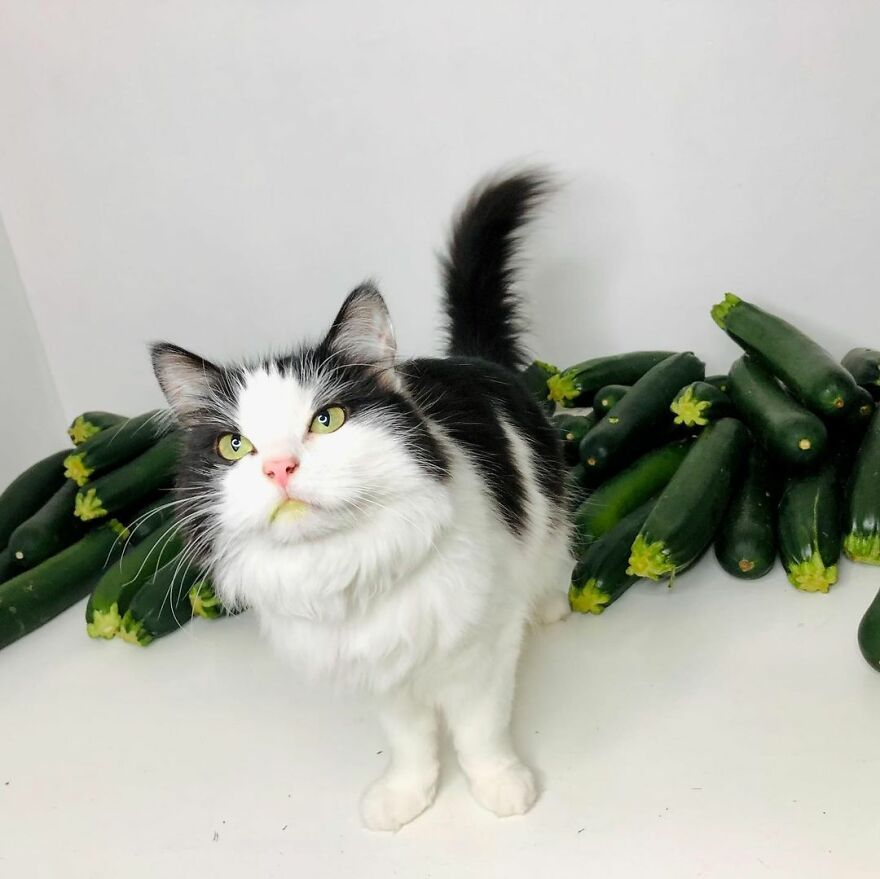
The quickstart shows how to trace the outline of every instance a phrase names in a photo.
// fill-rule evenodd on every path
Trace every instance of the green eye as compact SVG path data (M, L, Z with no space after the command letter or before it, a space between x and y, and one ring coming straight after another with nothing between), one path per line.
M325 434L334 432L342 426L346 419L345 410L338 406L332 406L321 410L316 414L311 423L310 428L310 432L318 434Z
M217 452L223 458L230 461L236 461L246 456L254 451L252 443L245 437L239 434L229 433L220 436L217 443Z

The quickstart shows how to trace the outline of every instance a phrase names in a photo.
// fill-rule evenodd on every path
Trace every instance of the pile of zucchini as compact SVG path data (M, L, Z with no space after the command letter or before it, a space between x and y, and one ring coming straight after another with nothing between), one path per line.
M880 397L880 351L858 347L840 362L791 324L729 293L711 311L714 321L744 350L726 375L705 376L705 365L691 352L645 351L595 358L563 370L537 360L522 373L526 384L558 426L568 464L574 519L574 548L577 560L568 597L573 611L600 614L639 579L671 581L696 562L711 545L722 568L736 578L756 579L770 572L778 555L790 582L801 591L826 593L837 580L841 552L855 562L880 565L880 416L874 404ZM858 643L870 666L880 671L880 592L859 627Z
M0 649L24 636L89 594L85 626L90 637L119 638L142 646L177 629L196 615L212 618L225 613L209 585L184 555L169 503L179 451L179 433L169 429L167 412L153 411L131 419L105 412L88 412L76 418L67 431L75 448L62 450L32 465L0 494Z

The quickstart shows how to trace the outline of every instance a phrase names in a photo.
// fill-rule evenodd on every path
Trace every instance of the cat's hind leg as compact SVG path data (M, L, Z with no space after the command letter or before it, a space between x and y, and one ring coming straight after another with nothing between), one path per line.
M534 582L542 584L543 588L539 590L534 600L532 617L533 621L542 624L551 624L565 619L570 613L568 594L572 569L574 563L569 550L567 533L553 534L535 565Z

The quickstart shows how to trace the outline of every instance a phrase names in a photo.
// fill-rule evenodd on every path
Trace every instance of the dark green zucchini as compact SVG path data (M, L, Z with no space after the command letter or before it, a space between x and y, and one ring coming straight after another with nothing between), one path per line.
M605 608L618 598L639 578L628 572L628 560L632 544L644 523L654 504L652 499L624 516L615 526L592 544L574 568L569 593L569 602L572 610L581 613L601 614Z
M630 389L630 385L614 384L609 384L596 391L593 402L593 410L598 416L602 417L607 414L613 406L623 398Z
M102 430L112 427L126 420L124 416L101 411L89 411L77 416L68 428L67 433L74 445L78 446Z
M843 548L847 556L854 561L880 565L880 411L873 416L856 455L848 490Z
M629 561L628 573L657 580L663 577L672 577L693 563L710 544L722 519L746 459L750 445L748 430L736 419L726 418L713 423L706 427L694 443L685 459L661 494L632 545Z
M807 592L826 592L837 580L837 565L841 549L840 509L838 476L832 462L827 462L815 473L793 476L788 479L779 505L778 534L780 555L789 580L797 588Z
M577 415L565 413L554 415L551 420L558 431L563 445L563 451L566 462L573 464L577 463L579 459L578 455L579 445L584 436L598 421L598 417L595 413L591 412L585 415Z
M37 628L75 603L87 594L99 576L105 562L112 554L117 538L116 530L108 523L91 531L74 544L33 568L19 574L0 585L0 649Z
M664 439L669 419L668 407L675 395L685 384L703 378L704 364L690 352L672 355L646 372L596 426L587 433L580 445L580 458L594 478L602 478L628 464L642 453Z
M876 408L875 400L865 388L860 386L858 389L858 397L857 404L847 421L857 429L860 425L864 427L870 422Z
M124 614L137 591L163 566L179 556L183 549L183 541L176 535L172 522L171 507L144 513L143 521L133 527L131 533L131 542L124 543L122 555L114 564L104 569L89 598L86 608L86 633L93 638L112 639L118 631Z
M76 494L74 509L75 515L84 521L100 518L143 500L160 489L172 486L180 450L180 437L177 432L165 437L140 455L121 467L89 483Z
M160 410L155 410L117 424L94 435L79 446L76 452L69 453L64 460L64 475L81 487L91 479L113 468L130 461L157 443L160 438L168 432L166 413Z
M660 492L667 484L687 456L689 445L679 441L649 452L597 488L577 509L574 518L577 551L581 553L598 538L616 526L618 522Z
M723 301L712 308L712 317L721 328L748 353L761 363L770 373L782 381L803 406L823 416L835 418L847 415L857 404L856 383L851 374L833 359L827 351L789 323L727 292Z
M72 515L77 491L76 485L66 481L58 490L41 508L15 530L9 540L9 547L20 568L30 568L44 561L81 538L85 531L85 524Z
M868 390L875 400L880 399L880 351L867 348L854 348L848 352L840 364L851 374L858 385Z
M5 547L15 529L39 510L64 484L62 473L62 463L68 452L64 450L44 458L24 471L7 486L0 496L0 548Z
M722 568L734 577L745 579L758 579L770 571L774 565L777 552L776 541L776 481L766 457L760 449L753 448L749 457L748 467L743 478L735 490L728 508L717 531L714 547L716 556Z
M826 427L817 416L800 405L786 393L777 380L751 357L742 357L733 364L730 371L729 394L737 410L756 438L772 456L791 466L803 468L813 465L825 455L828 437Z
M19 573L20 569L16 564L13 554L8 548L0 550L0 585L4 582Z
M550 377L559 373L558 368L548 363L536 359L520 373L520 377L529 393L538 402L546 401L548 397L547 381Z
M710 384L717 388L721 391L726 394L728 393L729 377L727 374L717 374L715 375L707 376L705 379L706 383Z
M726 394L714 385L701 381L695 381L682 388L676 395L669 407L674 415L674 424L690 428L706 426L709 422L733 415L733 408L730 400Z
M575 365L549 378L547 384L550 398L564 406L591 406L597 390L608 384L632 385L648 371L674 353L666 351L640 351L624 354L594 358Z
M863 616L858 629L858 642L862 655L871 667L876 671L880 671L880 591Z
M123 617L118 636L129 643L145 646L158 638L176 631L192 619L193 611L189 596L191 586L204 578L197 562L189 562L180 556L177 562L173 560L164 566L137 591Z

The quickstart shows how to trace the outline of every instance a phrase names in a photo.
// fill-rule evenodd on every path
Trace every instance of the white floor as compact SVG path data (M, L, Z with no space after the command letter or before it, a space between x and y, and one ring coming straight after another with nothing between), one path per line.
M523 754L539 771L544 793L531 815L500 821L477 807L450 759L435 807L396 835L373 835L359 827L356 805L361 788L380 772L385 760L381 735L366 703L304 686L260 643L251 617L196 624L146 649L86 639L80 606L0 654L0 877L105 877L356 877L472 877L736 877L877 877L880 873L880 676L864 663L854 642L857 623L880 583L880 571L846 565L841 582L828 596L800 594L778 572L753 584L728 579L709 557L672 588L640 584L601 617L577 617L531 635L522 665L515 731Z

